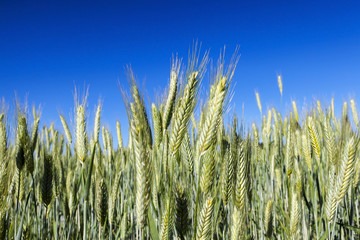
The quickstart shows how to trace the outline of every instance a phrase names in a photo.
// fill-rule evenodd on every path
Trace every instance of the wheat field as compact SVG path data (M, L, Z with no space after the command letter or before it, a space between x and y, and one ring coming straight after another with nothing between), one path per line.
M124 146L120 125L128 124L117 122L115 136L101 124L102 104L97 105L93 129L89 129L86 97L75 100L74 129L70 128L65 116L59 115L62 125L40 126L40 113L33 108L32 113L17 103L13 125L7 108L1 110L0 122L0 239L222 239L358 239L360 231L359 197L360 164L359 153L359 120L355 101L344 102L341 115L335 115L334 100L327 106L318 101L305 111L299 112L296 101L291 102L292 109L284 117L274 108L263 109L258 91L254 97L263 116L258 124L241 121L234 114L226 124L225 115L231 101L233 77L238 58L236 53L227 65L222 56L210 73L211 83L205 103L200 105L199 90L209 64L208 54L200 55L196 49L190 56L186 68L179 59L174 59L170 73L170 83L160 103L146 103L131 70L129 76L130 90L121 90L129 121L129 143ZM283 83L280 75L278 79L279 97L283 95Z

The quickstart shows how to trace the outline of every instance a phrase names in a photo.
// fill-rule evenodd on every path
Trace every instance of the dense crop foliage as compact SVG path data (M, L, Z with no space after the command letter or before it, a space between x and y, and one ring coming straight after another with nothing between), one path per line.
M350 100L353 122L350 122L348 103L344 103L341 116L336 117L333 101L330 106L317 105L303 113L298 113L296 103L292 102L292 111L284 117L273 107L263 115L260 126L253 124L248 127L234 116L230 125L224 124L224 113L229 103L232 78L238 58L234 56L226 68L222 57L216 68L210 73L211 83L207 102L199 107L198 94L208 61L207 53L202 59L193 53L186 69L181 69L181 61L175 59L171 69L169 87L162 102L158 104L146 104L133 75L130 71L130 94L122 90L129 120L129 146L123 145L120 123L116 125L117 145L109 130L101 126L101 104L97 108L94 121L94 130L88 127L86 98L75 103L74 129L70 128L64 116L60 116L62 126L45 126L39 129L40 115L34 110L32 116L18 105L15 124L10 124L10 117L5 108L0 114L0 239L233 239L355 239L360 229L359 202L359 189L360 171L358 126L359 122L355 102ZM260 95L256 92L256 98L261 112ZM278 80L281 96L283 89L280 76Z

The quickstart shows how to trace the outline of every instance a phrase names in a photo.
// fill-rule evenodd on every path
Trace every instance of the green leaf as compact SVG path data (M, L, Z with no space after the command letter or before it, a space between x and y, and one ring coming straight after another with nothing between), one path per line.
M150 231L151 239L155 240L159 240L159 236L157 228L155 223L155 219L154 219L150 209L149 207L148 214L147 213L148 217Z
M346 224L338 222L337 223L337 224L350 230L355 232L356 234L360 234L360 228L355 226L353 226Z

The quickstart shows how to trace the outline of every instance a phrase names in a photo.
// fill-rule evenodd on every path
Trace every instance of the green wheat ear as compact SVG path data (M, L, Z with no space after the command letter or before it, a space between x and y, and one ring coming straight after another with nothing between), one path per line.
M228 88L228 81L227 77L223 76L214 87L216 87L213 98L209 100L209 105L208 110L206 114L206 118L201 130L197 144L198 157L204 153L213 145L216 140L216 137L218 128L219 120L222 114L223 106Z
M31 138L31 147L33 153L35 150L38 138L38 130L40 119L38 118L37 117L34 121L33 126Z
M318 160L320 159L320 155L321 153L319 137L317 129L316 129L314 121L312 117L309 117L308 120L308 129L311 140L312 146L314 150L316 156Z
M188 123L190 119L191 114L195 107L195 102L197 90L197 86L199 81L197 72L195 72L190 75L188 84L185 86L184 93L181 99L180 98L180 103L175 113L175 117L173 118L172 129L170 137L170 147L174 155L176 155L180 147L185 134L187 130Z
M161 142L162 142L162 136L163 132L162 127L162 119L159 111L155 104L152 104L152 114L154 133L154 138L155 144L158 148L159 147Z
M200 184L202 192L206 195L206 194L210 193L214 183L215 173L215 154L214 147L204 154L203 158L202 175L201 174Z
M175 223L175 227L180 239L186 239L186 235L188 231L190 221L189 217L188 200L183 187L177 186L176 198L176 202Z
M99 222L102 227L104 226L106 221L107 221L108 215L108 191L107 186L103 178L102 180L98 181L96 191L96 199L97 217Z
M6 127L4 118L4 114L2 113L0 116L0 161L3 161L4 157L5 158L7 150L7 138Z
M72 136L69 128L67 123L62 115L60 115L61 122L63 126L65 134L66 137L69 144L70 146L72 142Z
M266 237L271 238L273 231L273 215L272 206L272 202L273 201L269 200L266 205L265 210L264 218L265 234Z
M76 120L76 152L78 159L82 162L84 162L86 158L87 154L87 146L86 121L85 108L84 104L82 105L78 105L76 111L77 111Z
M234 175L235 171L234 166L234 155L235 154L230 151L231 147L227 147L224 160L225 160L224 167L222 173L221 182L222 180L222 198L224 202L225 205L227 205L228 201L232 195L234 186Z
M9 187L11 186L12 172L10 168L9 161L7 157L0 159L0 192L5 193L5 197L7 195ZM3 209L6 203L6 199L3 195L1 198L0 196L0 209Z
M130 71L130 76L132 85L131 90L132 97L134 102L133 101L133 106L131 110L132 112L133 117L136 119L138 123L141 123L141 125L145 134L144 133L145 144L149 147L153 146L152 145L152 133L149 122L144 102L143 98L140 95L138 87L137 88L135 77L131 70ZM140 126L139 124L138 127Z
M173 213L172 215L173 209L172 211L173 207L171 206L169 206L169 200L165 206L165 210L161 224L160 235L160 239L163 240L169 240L172 233L173 221Z
M212 219L214 204L214 200L212 197L208 197L205 201L199 217L198 225L197 230L197 239L202 240L210 240L211 238L212 223Z
M117 133L118 143L119 149L122 149L123 147L123 141L121 131L120 123L118 120L116 123L116 127Z
M96 144L99 140L100 124L101 111L102 109L101 105L99 104L97 108L95 116L94 131L94 141Z
M25 149L24 144L26 140L27 130L26 118L24 116L20 116L20 117L18 120L17 132L16 143L16 164L19 171L21 171L23 168L25 164Z
M290 214L289 232L292 239L297 239L298 234L300 227L301 222L300 216L301 218L301 208L298 200L297 193L294 192L292 195L291 207Z
M241 211L244 209L246 201L246 196L248 189L247 190L248 180L248 175L247 168L248 168L247 164L245 144L246 143L242 142L239 145L239 153L237 167L235 190L235 204L237 208Z
M116 210L116 203L118 199L119 195L120 186L120 182L122 174L122 172L121 172L117 174L113 183L112 189L111 196L109 200L109 209L108 213L109 217L109 222L114 225L115 224Z
M162 118L163 120L162 125L162 129L167 129L170 123L172 117L177 91L177 84L178 80L181 61L177 59L175 59L173 63L172 69L170 75L170 83L168 95L165 105L163 114Z
M24 138L23 139L24 143L23 141L24 155L26 168L29 173L32 174L34 170L34 166L33 151L33 145L31 142L31 140L28 134L25 134Z
M353 119L356 126L359 127L359 121L358 114L355 101L356 100L352 99L351 98L350 103L353 116Z
M145 124L145 129L143 128L145 119L140 118L135 109L135 105L133 104L131 105L132 109L133 117L131 125L131 131L133 144L133 148L135 161L135 184L136 188L135 197L135 201L137 224L142 231L145 226L150 199L151 189L151 181L150 156L148 146L148 139L145 135L147 131Z
M351 137L347 142L343 153L341 165L336 177L333 181L330 181L330 185L332 182L336 184L328 187L328 191L332 191L328 195L327 212L327 217L330 222L334 221L335 214L338 206L341 201L345 196L350 185L354 174L354 170L355 158L359 139L356 137ZM331 175L333 179L336 176Z
M259 93L257 92L259 91L255 91L256 100L258 108L260 112L261 114L262 112L262 107Z
M311 147L310 142L308 138L308 136L306 133L302 135L302 148L304 156L305 159L309 170L311 170L312 164L311 151Z
M237 210L239 209L235 207L233 208L232 217L231 227L230 230L231 240L237 240L242 238L240 237L243 237L244 233L243 235L241 231L244 227L244 220L240 210Z
M49 206L52 200L53 194L53 161L52 156L48 154L43 149L43 173L41 183L41 194L42 202L43 202L45 206Z
M286 141L285 159L285 163L287 175L291 175L294 165L294 155L293 150L294 152L294 146L293 141L294 143L293 136L290 126L289 124L288 131L288 135Z
M185 133L184 139L181 146L181 154L182 158L181 159L185 161L185 164L187 168L187 170L190 176L193 176L194 168L194 161L193 150L190 142L190 138L188 133Z

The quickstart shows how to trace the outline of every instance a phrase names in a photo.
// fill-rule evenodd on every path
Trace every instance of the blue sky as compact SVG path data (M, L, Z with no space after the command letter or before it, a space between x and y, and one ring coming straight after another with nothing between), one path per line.
M83 91L85 86L89 86L89 119L93 118L96 104L101 97L103 104L103 123L113 131L117 120L121 121L124 134L127 130L127 120L118 85L127 86L125 67L130 63L140 84L144 87L146 99L154 101L168 83L172 53L177 54L186 60L189 48L195 39L202 42L202 50L210 49L210 57L216 61L222 48L226 45L226 55L230 57L236 46L240 46L240 58L234 79L236 83L230 112L237 111L240 115L243 104L245 116L248 121L256 121L259 117L254 94L255 88L259 91L264 109L273 106L289 111L291 100L311 104L314 98L329 102L333 95L338 104L353 97L359 101L360 81L360 3L347 1L168 1L101 1L95 2L83 1L12 1L0 0L0 94L12 108L15 90L22 101L27 95L29 104L42 105L42 124L53 122L61 129L58 113L64 114L68 121L73 121L74 86ZM280 106L280 96L277 85L277 74L282 74L284 88L283 105ZM208 82L205 78L202 88L206 93Z

